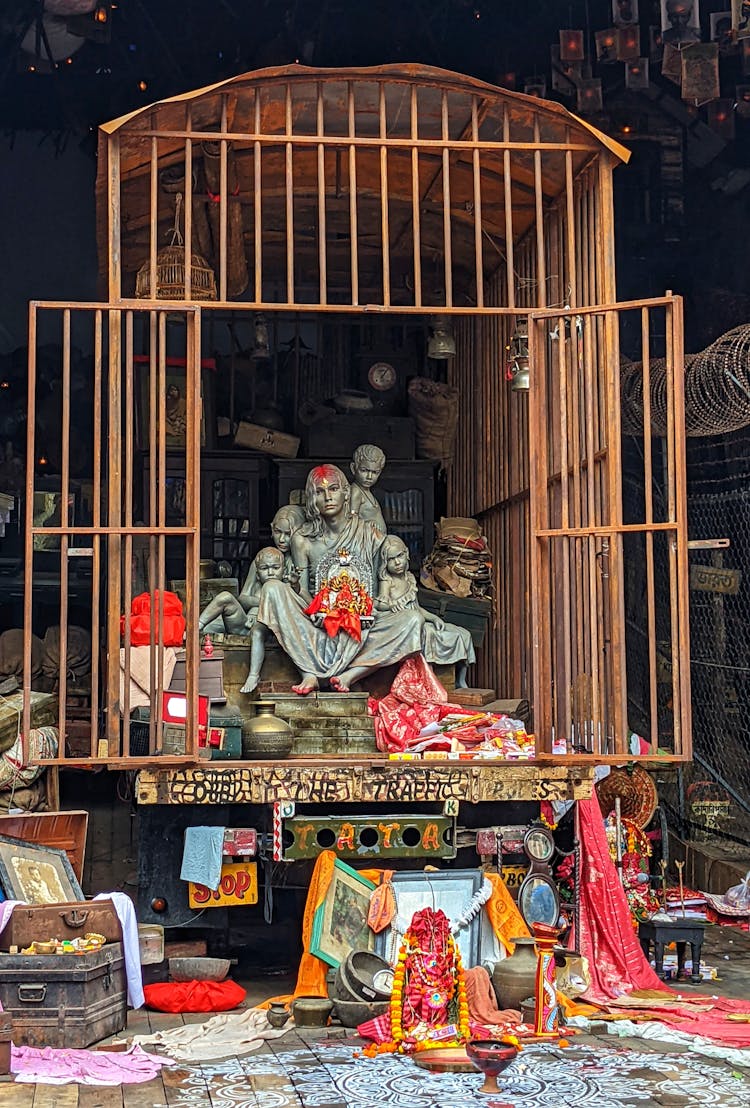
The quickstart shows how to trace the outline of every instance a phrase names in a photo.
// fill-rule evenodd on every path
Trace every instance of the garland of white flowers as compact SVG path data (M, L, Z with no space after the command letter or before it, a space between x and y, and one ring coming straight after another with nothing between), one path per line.
M480 888L472 897L458 917L450 920L450 926L451 934L455 936L463 929L469 925L492 896L493 886L489 878L485 877ZM391 936L391 944L394 950L397 950L401 939L411 925L411 921L401 916L397 912L390 924Z

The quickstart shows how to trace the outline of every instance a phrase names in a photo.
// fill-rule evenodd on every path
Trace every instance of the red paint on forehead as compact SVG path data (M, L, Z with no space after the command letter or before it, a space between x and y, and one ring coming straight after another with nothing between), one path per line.
M341 474L338 468L330 464L324 464L314 468L311 472L310 476L314 484L318 484L324 481L340 481Z

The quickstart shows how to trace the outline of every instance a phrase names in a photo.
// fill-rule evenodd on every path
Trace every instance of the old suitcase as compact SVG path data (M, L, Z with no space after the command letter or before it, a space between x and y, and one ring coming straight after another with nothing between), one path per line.
M22 949L34 941L46 941L51 939L68 940L92 933L104 935L108 943L121 942L123 933L112 900L103 900L36 905L20 905L15 908L0 935L0 951L7 952L12 945Z
M445 621L469 630L475 647L481 647L491 620L492 610L492 600L476 597L459 598L451 593L445 593L419 586L418 593L418 602L421 607L437 615Z
M127 988L122 944L113 942L95 952L69 955L30 955L0 954L0 1002L4 1011L13 1021L13 1043L40 1047L83 1048L125 1029L127 1016Z

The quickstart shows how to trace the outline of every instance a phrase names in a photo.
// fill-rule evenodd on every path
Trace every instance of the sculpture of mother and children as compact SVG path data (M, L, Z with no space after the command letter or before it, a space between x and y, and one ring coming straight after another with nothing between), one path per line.
M317 465L307 476L304 508L288 505L278 509L271 526L275 546L259 550L238 597L227 591L217 594L200 614L198 632L223 632L250 638L250 669L242 691L252 693L259 684L267 637L271 633L302 675L292 690L304 696L318 689L323 680L336 692L348 692L353 684L374 671L421 652L429 663L456 664L456 686L465 688L467 665L476 660L469 631L447 623L419 606L415 578L409 571L409 552L400 537L386 534L380 506L371 490L386 463L383 452L370 444L358 447L351 465L353 485L336 465Z

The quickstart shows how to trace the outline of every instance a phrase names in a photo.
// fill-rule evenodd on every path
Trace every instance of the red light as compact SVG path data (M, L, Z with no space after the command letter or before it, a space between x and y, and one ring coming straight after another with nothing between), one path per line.
M149 905L154 913L162 913L166 911L167 907L167 902L165 898L161 897L154 897Z

